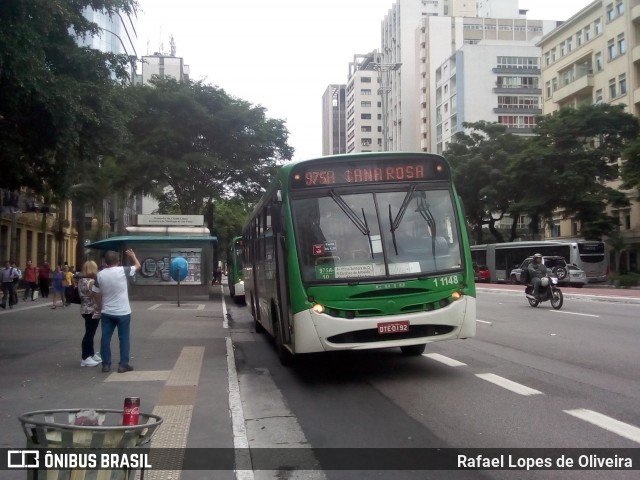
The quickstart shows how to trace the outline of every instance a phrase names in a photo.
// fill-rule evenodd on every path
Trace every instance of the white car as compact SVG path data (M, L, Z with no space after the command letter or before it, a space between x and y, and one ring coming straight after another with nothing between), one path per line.
M574 264L567 264L568 276L568 282L571 287L576 287L580 288L587 284L587 280L586 273Z

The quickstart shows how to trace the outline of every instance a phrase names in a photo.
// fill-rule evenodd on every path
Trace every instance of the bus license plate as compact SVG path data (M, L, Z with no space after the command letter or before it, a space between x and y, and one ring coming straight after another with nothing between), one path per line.
M383 334L400 333L408 332L409 328L409 321L400 321L396 322L392 322L378 323L377 325L379 334Z

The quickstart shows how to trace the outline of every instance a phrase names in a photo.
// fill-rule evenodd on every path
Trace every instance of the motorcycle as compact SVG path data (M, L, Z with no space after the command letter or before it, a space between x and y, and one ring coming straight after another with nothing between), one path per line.
M526 285L525 293L528 301L531 307L537 307L541 302L550 301L553 308L559 310L563 304L563 295L561 291L558 287L558 278L551 276L542 276L537 298L533 296L533 284Z

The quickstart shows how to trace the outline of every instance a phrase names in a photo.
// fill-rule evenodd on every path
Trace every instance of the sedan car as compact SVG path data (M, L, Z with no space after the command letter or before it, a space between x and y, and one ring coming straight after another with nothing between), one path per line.
M474 265L474 273L475 281L478 282L490 282L490 272L487 266L483 265Z
M580 288L587 284L587 280L586 273L580 268L573 264L567 264L569 286Z

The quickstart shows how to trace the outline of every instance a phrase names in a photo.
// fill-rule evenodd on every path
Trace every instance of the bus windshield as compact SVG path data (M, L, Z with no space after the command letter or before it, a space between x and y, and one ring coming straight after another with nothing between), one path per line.
M292 205L303 279L307 282L338 279L350 281L372 277L423 276L461 268L461 250L451 194L447 189L428 190L406 185L404 189L391 191L340 193L334 190L324 191L319 196L294 199Z

